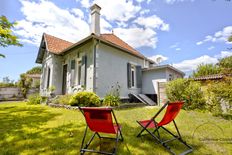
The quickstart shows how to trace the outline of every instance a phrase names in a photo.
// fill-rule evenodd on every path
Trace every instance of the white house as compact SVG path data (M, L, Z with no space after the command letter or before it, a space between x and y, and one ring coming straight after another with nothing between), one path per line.
M71 94L77 91L81 88L83 88L87 91L94 91L98 96L103 97L111 90L111 87L117 84L120 86L120 97L123 99L129 99L128 94L151 94L155 95L157 94L155 82L169 80L171 74L172 78L183 77L184 73L168 65L155 69L154 65L157 65L151 60L150 60L112 33L113 34L100 34L100 12L101 8L95 4L91 8L91 34L85 38L76 43L72 43L50 35L44 33L42 39L37 57L35 62L42 64L42 69L40 93L44 96L49 94L49 86L55 86L55 94Z

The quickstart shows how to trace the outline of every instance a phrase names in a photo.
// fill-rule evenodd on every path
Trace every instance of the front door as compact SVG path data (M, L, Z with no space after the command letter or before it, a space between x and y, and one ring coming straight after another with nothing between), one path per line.
M62 89L62 93L63 95L66 94L67 82L67 64L66 64L64 65L63 66L63 76Z

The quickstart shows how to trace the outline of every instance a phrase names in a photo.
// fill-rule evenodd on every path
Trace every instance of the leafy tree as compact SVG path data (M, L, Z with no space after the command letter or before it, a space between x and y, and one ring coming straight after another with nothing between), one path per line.
M26 95L28 91L31 87L32 81L32 79L25 75L27 74L24 73L20 75L20 79L18 83L18 87L21 89L23 97L26 98Z
M193 77L197 77L209 75L216 74L218 74L220 71L219 67L213 64L201 64L197 67L196 71L193 72Z
M232 37L231 35L228 39L229 42L232 42Z
M38 66L34 67L26 72L26 74L41 74L42 70L42 67L41 66Z
M220 59L218 65L221 71L221 73L226 74L231 74L232 72L232 56L228 56L230 57L227 57Z
M23 45L19 43L18 37L14 35L11 29L16 25L16 22L9 22L7 18L6 17L2 15L1 17L0 15L0 47L6 47L10 45L21 46ZM2 54L0 54L0 57L6 57Z

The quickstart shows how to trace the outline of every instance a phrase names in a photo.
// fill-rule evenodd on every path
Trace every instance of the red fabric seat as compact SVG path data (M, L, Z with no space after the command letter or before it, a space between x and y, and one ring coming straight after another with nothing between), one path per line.
M121 131L121 127L118 123L112 109L111 108L93 107L79 107L80 110L83 114L85 118L87 125L83 139L81 149L81 154L84 154L84 152L92 152L104 154L115 154L117 145L115 145L115 147L114 152L110 153L103 152L94 150L91 150L87 149L90 143L91 143L95 136L96 134L100 139L103 138L108 138L112 139L112 135L111 137L104 137L99 134L102 133L109 134L113 134L117 137L113 138L114 139L116 144L118 143L118 139L119 140L123 141L123 139ZM90 140L86 145L84 148L84 143L88 127L94 133Z
M151 136L160 142L170 153L175 154L173 151L167 144L169 142L176 139L186 146L189 149L184 152L181 154L186 154L192 152L192 147L187 144L182 138L175 122L175 120L174 120L180 111L181 108L184 103L182 102L171 102L173 103L168 102L149 120L145 120L137 121L140 126L141 124L142 129L140 132L137 136L138 137L142 136L142 134L144 131L148 132ZM174 138L167 140L165 140L160 136L159 129L163 129L164 130L168 133L172 135ZM169 124L171 122L173 122L176 129L177 135L174 134L166 128L162 126ZM161 111L165 109L166 107L166 111L161 121L158 124L155 120L157 116L161 113ZM150 130L154 129L153 130L153 131Z

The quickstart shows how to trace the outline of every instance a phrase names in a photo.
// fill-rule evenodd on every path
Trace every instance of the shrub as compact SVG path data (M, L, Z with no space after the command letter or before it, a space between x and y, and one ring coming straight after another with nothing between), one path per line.
M168 98L171 101L185 101L185 103L183 107L185 109L201 109L201 110L205 109L205 100L203 95L203 91L201 89L201 85L197 82L192 81L187 79L177 79L172 81L171 81L167 84L166 91Z
M93 92L89 92L83 91L85 92L79 92L71 97L70 101L69 102L70 105L75 106L99 106L101 102L99 97L94 93Z
M72 96L70 95L63 95L55 97L52 101L53 104L63 104L68 105L70 100Z
M118 82L114 85L110 87L112 88L111 89L108 94L106 94L105 98L104 96L103 105L106 106L118 106L120 103L120 86Z
M35 94L33 94L29 95L27 103L28 104L32 105L33 104L40 104L42 100L41 96L37 93Z
M111 94L107 94L104 98L103 103L103 105L108 106L118 106L120 103L120 98L121 97L117 96Z
M228 78L223 81L211 83L208 87L207 91L208 95L208 100L207 104L209 111L211 111L214 115L218 115L222 113L222 104L226 109L228 113L232 106L232 78Z

